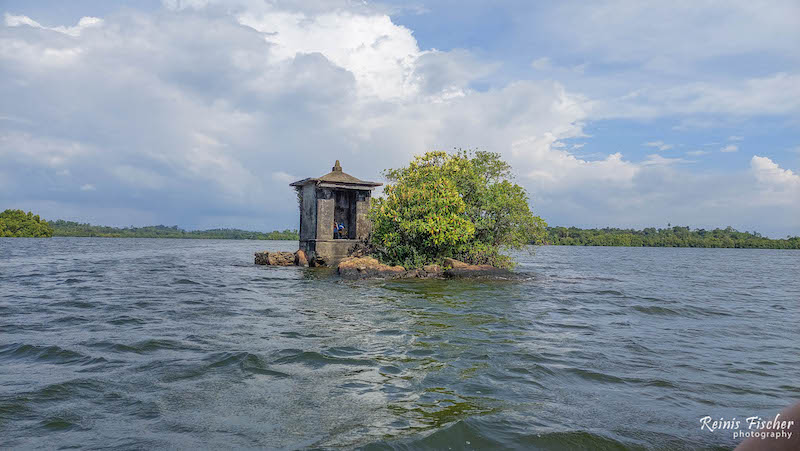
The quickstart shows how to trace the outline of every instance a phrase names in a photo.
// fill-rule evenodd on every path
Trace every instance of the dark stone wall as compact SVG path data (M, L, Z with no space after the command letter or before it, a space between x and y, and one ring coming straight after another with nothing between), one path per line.
M371 223L368 214L370 203L370 198L368 195L364 200L356 201L356 234L355 238L361 240L366 239L369 235L371 228Z
M317 209L314 185L308 184L302 187L301 195L300 216L300 241L315 239L316 233L316 217Z
M334 211L335 204L333 198L329 198L325 199L317 199L316 230L316 240L328 240L333 239L333 233Z
M356 244L356 240L331 240L327 241L315 241L315 255L321 256L327 266L332 266L340 260L347 257L351 249Z

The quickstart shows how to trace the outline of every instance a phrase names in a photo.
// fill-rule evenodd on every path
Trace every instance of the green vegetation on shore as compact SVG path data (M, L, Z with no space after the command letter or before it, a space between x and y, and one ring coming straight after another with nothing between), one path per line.
M556 245L591 246L657 247L738 248L800 249L800 237L788 237L784 239L772 239L764 237L756 232L740 232L730 227L712 230L698 229L691 230L689 227L676 226L662 229L648 228L641 230L612 228L594 229L581 229L573 227L549 227L545 244Z
M44 237L51 237L53 234L53 229L47 222L31 212L26 213L21 210L14 210L8 209L0 213L0 237L31 237L35 238Z
M526 225L533 228L513 237L518 246L521 237L532 237L526 242L533 244L580 246L653 247L744 248L780 249L800 249L800 236L775 239L764 237L757 232L741 232L731 228L707 230L678 226L664 228L646 228L642 230L613 228L591 229L582 229L574 227L544 227L543 221L531 215L532 222ZM0 237L53 237L170 238L203 239L266 240L299 240L298 230L273 231L268 233L248 231L237 229L214 229L198 231L186 231L175 226L113 227L59 220L49 222L30 212L9 209L0 213ZM490 262L496 265L506 264L491 243L506 240L515 223L497 225L495 220L487 224L469 225L458 219L457 214L451 218L447 215L446 204L454 199L444 200L448 193L440 187L437 196L431 197L437 200L433 222L425 222L417 218L414 223L404 225L423 229L432 228L439 233L438 240L450 240L458 245L465 243L458 233L475 234L481 233L485 238L474 247L466 249L457 246L454 253L466 261ZM385 209L382 213L373 211L388 231L409 212L401 213ZM497 205L506 205L509 200L522 201L522 192L513 191L504 195L510 197ZM417 258L420 262L425 260L421 255L399 254L393 256L411 266L408 258ZM516 206L523 222L529 220L525 211ZM382 238L391 238L395 237L383 231ZM509 189L516 185L504 185L503 190ZM394 252L409 252L407 247ZM477 253L470 257L467 252ZM376 206L384 205L379 200ZM420 251L414 248L411 253Z
M53 230L53 236L86 237L140 238L175 238L198 239L237 239L260 240L298 240L299 236L297 230L272 231L268 233L247 231L236 229L214 229L198 231L187 231L174 226L170 227L161 225L155 226L121 228L78 223L70 221L56 220L51 223Z

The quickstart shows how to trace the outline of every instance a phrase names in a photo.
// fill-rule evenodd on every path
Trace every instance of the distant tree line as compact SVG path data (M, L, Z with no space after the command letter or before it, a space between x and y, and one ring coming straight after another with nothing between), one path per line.
M117 227L101 226L62 220L51 221L53 229L53 236L90 237L137 238L176 238L199 239L230 239L253 240L299 240L298 230L291 230L275 231L266 233L241 230L237 229L214 229L198 231L187 231L176 226L166 226L162 225L139 227Z
M16 210L8 209L0 213L0 237L51 237L53 234L53 229L47 222L31 212L26 213L22 210Z
M582 229L574 227L548 227L543 239L533 244L588 246L663 247L744 248L800 249L800 237L796 236L783 239L769 239L756 232L741 232L729 226L724 229L693 229L683 226L670 226L666 228L646 228L642 230L613 228L591 229ZM116 227L100 226L70 221L58 220L49 222L30 212L9 209L0 213L0 237L43 237L60 236L83 237L229 239L254 240L299 240L298 230L287 230L264 233L234 229L214 229L198 231L187 231L176 226Z
M700 229L691 230L689 227L675 226L662 229L652 228L646 228L642 230L611 228L593 229L581 229L573 227L549 227L545 244L556 245L591 246L661 247L741 248L796 249L800 249L800 237L788 237L784 239L772 239L764 237L756 232L740 232L730 226L724 229L717 228L712 230Z

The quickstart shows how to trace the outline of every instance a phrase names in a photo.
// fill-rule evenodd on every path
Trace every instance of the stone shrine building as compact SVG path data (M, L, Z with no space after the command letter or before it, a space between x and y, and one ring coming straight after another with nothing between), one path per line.
M377 182L363 181L343 172L338 159L330 173L316 178L308 178L289 184L297 190L300 212L299 249L305 252L309 260L321 259L328 263L344 258L357 242L368 237L371 225L368 216L371 195L371 191L382 184Z

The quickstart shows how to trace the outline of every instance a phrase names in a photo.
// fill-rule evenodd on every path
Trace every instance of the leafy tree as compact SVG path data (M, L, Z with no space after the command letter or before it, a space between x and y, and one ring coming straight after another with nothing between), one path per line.
M400 264L412 268L451 257L475 264L489 264L499 267L510 267L512 263L509 257L500 253L502 247L519 248L531 242L540 242L544 236L546 223L531 213L526 192L522 187L511 182L511 168L495 153L479 151L472 152L459 150L454 153L435 151L417 157L406 167L384 171L390 183L385 189L385 198L374 199L371 214L373 225L371 241L380 259L388 264Z
M26 213L21 210L16 210L8 209L0 213L0 237L51 237L53 234L53 229L47 222L31 212Z

